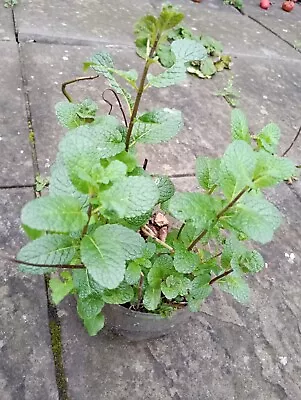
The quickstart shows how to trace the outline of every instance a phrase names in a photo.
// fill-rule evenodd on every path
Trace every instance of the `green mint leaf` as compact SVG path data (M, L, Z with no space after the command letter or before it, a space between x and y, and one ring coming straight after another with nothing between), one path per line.
M157 204L159 197L159 192L156 185L151 178L140 176L131 176L114 183L112 187L106 191L101 193L101 200L104 213L107 210L116 212L120 218L131 218L141 216L149 212Z
M49 182L49 194L51 197L56 196L71 196L75 198L82 206L86 206L88 203L88 196L78 191L74 186L71 181L69 177L61 154L59 152L55 162L51 168L51 176Z
M276 152L280 137L281 134L279 126L273 123L270 123L263 128L257 136L256 139L259 146L265 150L270 153L274 153Z
M166 278L166 279L161 285L161 290L165 296L166 298L170 300L175 298L180 295L181 296L186 296L188 292L188 291L191 287L191 281L187 278L182 275L171 275Z
M131 153L133 152L128 152L124 151L111 158L111 160L116 160L120 161L125 164L126 164L127 168L127 172L130 173L137 167L137 160L135 154Z
M252 186L252 180L255 168L256 160L256 155L251 146L244 141L240 140L236 140L230 144L221 160L219 178L221 187L225 195L229 199L233 199L241 190L247 186Z
M204 274L206 275L202 275L195 277L191 284L191 289L189 294L187 298L188 302L188 306L191 312L199 312L200 310L201 305L206 298L210 295L212 291L212 287L209 284L210 279L210 275L208 274Z
M173 28L179 24L183 19L184 18L184 14L177 11L177 9L173 6L169 4L168 5L164 5L160 14L157 21L157 25L160 31L160 32L164 33L163 32Z
M209 78L217 72L217 71L212 59L211 58L207 58L201 61L200 70L202 74L205 78Z
M248 122L245 115L241 110L237 109L233 109L231 115L231 128L232 140L242 140L250 144L251 142L251 137L249 131Z
M48 196L50 197L41 197L29 202L23 207L21 215L22 223L34 229L54 232L63 233L67 233L81 230L87 222L88 218L86 213L82 210L81 205L77 200L69 196L60 196L54 197Z
M144 241L140 235L133 231L120 225L108 225L97 228L92 235L88 235L84 237L81 243L81 254L82 260L88 270L89 274L99 285L109 289L115 289L123 280L125 272L125 261L134 259L142 256L144 249Z
M294 163L290 160L286 158L281 158L270 154L263 150L262 150L257 153L257 158L256 165L254 173L254 183L256 188L260 188L272 186L285 180L290 178L294 175L295 171L295 167Z
M230 274L224 278L217 281L217 282L219 286L223 291L228 293L232 295L237 301L243 303L247 303L249 299L250 291L248 286L246 282L240 275L232 273L233 274Z
M53 301L56 305L60 303L73 289L74 288L71 274L67 271L65 271L61 273L61 278L64 280L62 280L58 278L51 278L49 281L49 286L51 290L51 296Z
M240 267L243 272L257 273L257 272L261 271L264 267L264 260L261 254L255 250L251 250L253 251L247 251L240 257L239 262Z
M136 86L136 82L138 78L138 73L137 71L132 69L133 70L126 71L114 69L112 70L110 70L124 79L130 84L135 87Z
M174 260L174 266L177 271L183 273L189 273L193 272L200 263L200 259L198 255L194 253L187 250L185 245L181 243L175 243L174 246L175 251Z
M129 284L122 282L116 289L108 290L110 289L105 289L103 295L103 299L105 303L112 304L124 304L131 301L134 297L134 293L133 289Z
M160 203L164 202L168 200L174 195L175 191L175 187L170 178L166 176L157 176L155 179L155 183L157 186L159 190L159 198L158 202Z
M228 219L228 223L238 231L242 232L250 238L263 244L264 244L272 240L274 232L280 225L281 221L281 215L276 207L264 198L259 195L246 194L242 199L235 207L233 210L233 215Z
M137 142L146 143L158 143L170 140L173 137L179 133L183 126L182 114L179 110L165 108L160 110L150 112L140 115L134 125L132 139L132 145Z
M69 264L73 258L78 247L70 237L63 235L54 234L50 235L46 234L24 246L19 252L17 256L17 260L25 261L31 263L55 265L58 264ZM35 274L43 274L56 271L56 268L37 267L29 266L21 263L20 270L23 272Z
M144 306L147 310L152 311L156 310L161 300L161 291L160 287L156 287L148 286L145 291L143 301Z
M206 35L200 37L201 42L206 49L208 54L212 56L217 56L215 57L221 56L221 55L223 52L223 47L222 43L213 38L209 36L204 36Z
M102 183L107 184L110 182L115 182L121 179L126 176L127 170L127 165L122 162L117 160L114 160L110 162L110 163L104 170L104 175L102 179L101 180Z
M96 316L91 318L88 318L84 319L84 325L87 330L88 334L91 336L95 336L104 326L104 315L101 313Z
M141 273L141 267L138 262L132 261L130 261L126 269L125 276L125 280L128 284L133 285L138 283L140 279Z
M150 242L146 242L146 245L143 252L143 258L149 259L154 255L156 251L156 247L155 243Z
M177 62L181 61L183 63L194 61L196 60L199 61L207 58L207 52L204 46L200 42L186 38L185 39L175 40L171 45L171 49L175 55Z
M84 320L96 317L100 312L104 306L104 301L101 296L94 295L90 295L90 296L83 298L78 298L77 301L77 311L80 318Z
M147 278L149 285L153 287L160 287L162 281L165 279L175 271L173 265L173 260L171 256L167 255L161 255L160 257L156 258L156 259L152 267L149 271Z
M138 20L134 27L134 33L136 38L135 42L136 46L136 51L139 56L145 59L148 58L149 52L151 47L154 43L156 39L157 31L157 18L151 15L146 15Z
M218 159L214 159L207 157L198 157L196 161L196 176L201 187L207 190L211 190L214 186L218 184L220 160Z
M124 147L123 139L118 121L114 117L106 116L98 119L95 123L79 127L66 135L60 143L59 148L70 179L76 188L83 193L88 193L92 182L89 182L89 176L91 176L93 167L98 163L100 159L113 156L123 151Z
M210 227L215 219L218 211L221 207L222 201L219 199L206 194L194 193L176 193L171 199L169 203L169 212L176 218L183 222L190 221L199 231Z
M56 104L55 108L57 117L61 125L69 129L73 129L79 126L83 125L88 122L92 122L94 120L96 112L98 108L95 102L89 99L85 99L82 103L76 104L68 102L60 102Z
M158 88L162 88L171 86L181 82L186 79L186 69L185 64L181 61L176 61L171 67L162 73L158 75L155 76L149 73L147 76L148 81L151 86Z
M94 297L96 296L101 298L104 288L96 284L88 274L88 270L86 269L79 269L77 270L73 270L72 274L73 278L73 284L77 294L80 298L86 298L91 296Z
M166 68L171 68L174 64L176 60L174 53L171 50L171 46L166 44L162 44L158 46L157 53L158 58L161 65Z
M44 234L44 232L39 230L33 229L28 226L24 224L22 224L22 227L24 231L28 237L29 239L34 240L40 237Z

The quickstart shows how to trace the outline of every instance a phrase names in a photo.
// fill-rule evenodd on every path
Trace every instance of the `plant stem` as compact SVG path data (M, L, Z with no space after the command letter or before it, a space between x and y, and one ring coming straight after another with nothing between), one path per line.
M145 82L149 68L151 64L152 59L154 55L160 38L159 33L151 49L148 57L145 64L142 74L138 90L130 120L125 143L125 149L128 153L129 148L131 135L133 130L135 119L137 115L140 103L145 87Z
M62 92L69 102L71 103L73 102L71 96L67 93L66 89L66 85L67 86L71 84L75 83L79 81L87 80L91 80L95 79L99 77L99 75L94 75L96 76L91 76L81 77L75 78L72 80L67 81L62 84Z
M88 211L87 209L88 220L82 231L81 238L82 238L86 235L88 228L89 223L91 218L92 212L92 204L89 204Z
M141 303L142 297L142 289L144 281L144 275L141 271L140 277L138 291L138 295L137 310L138 310Z
M291 149L301 133L301 125L298 131L290 145L284 152L282 155L282 157L286 156L287 154Z
M118 103L119 108L122 114L124 121L126 127L128 127L128 124L124 109L123 108L121 101L116 91L110 88L109 88L105 90L104 90L102 94L102 99L110 106L110 110L108 114L109 115L110 115L113 107L112 103L109 102L104 96L104 94L108 91L112 92L114 95Z
M146 226L145 226L141 228L141 231L146 235L152 238L159 244L166 248L172 253L174 253L174 249L166 243L161 240L155 236L155 235L151 229L150 229Z
M179 239L180 236L184 227L185 227L186 223L183 223L180 228L177 235L177 239Z
M20 260L18 260L14 258L6 256L1 256L1 260L2 259L19 264L22 264L35 267L49 268L66 269L85 269L85 266L82 264L75 265L63 264L42 264L32 263Z
M217 215L214 222L212 223L211 228L215 226L215 225L222 216L243 196L243 194L247 192L249 188L247 185L246 187L239 192L232 201L221 210ZM208 233L208 229L210 228L206 228L192 241L188 248L189 251L193 249L193 247Z
M228 275L233 272L233 271L232 267L231 269L226 271L219 275L218 275L210 280L209 285L211 285L218 280Z

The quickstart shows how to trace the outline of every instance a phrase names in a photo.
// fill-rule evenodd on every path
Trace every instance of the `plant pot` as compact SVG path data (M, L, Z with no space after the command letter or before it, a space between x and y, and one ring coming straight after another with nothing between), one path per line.
M105 317L105 324L112 332L118 335L121 335L132 341L136 341L157 338L168 334L175 330L188 320L191 315L187 307L176 311L169 317L162 317L161 315L134 311L120 305L110 305L106 304L103 310Z

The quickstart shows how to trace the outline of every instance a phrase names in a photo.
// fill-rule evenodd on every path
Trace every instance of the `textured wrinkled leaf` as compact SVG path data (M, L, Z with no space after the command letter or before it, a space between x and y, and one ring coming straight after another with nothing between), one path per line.
M140 279L141 273L141 267L138 262L132 261L128 264L128 265L126 269L125 276L125 280L128 284L133 285L138 283Z
M277 148L279 141L281 133L279 126L273 123L270 123L263 128L257 136L256 138L258 143L260 147L264 148L267 152L271 153L275 153L277 150Z
M77 231L82 229L86 223L88 218L86 213L82 210L81 205L77 200L70 196L61 196L53 197L50 196L46 197L40 197L29 202L23 207L21 215L22 223L34 229L54 232L65 233Z
M116 212L121 219L125 217L129 218L141 216L149 212L157 204L159 197L159 192L157 187L151 178L140 176L129 176L113 184L111 188L101 194L101 198L103 209L103 211L107 210Z
M203 77L210 77L216 73L217 71L215 66L211 58L205 58L201 63L200 69L202 74L205 76Z
M68 102L60 102L56 104L55 108L57 117L61 125L69 129L72 129L84 124L88 121L90 122L94 120L96 112L98 108L95 102L89 99L85 99L82 103L77 104Z
M174 64L176 60L174 53L171 50L171 46L166 44L162 44L158 46L157 53L158 58L159 56L159 61L162 66L166 68L171 68Z
M260 271L264 268L264 260L261 254L255 250L251 250L253 251L246 251L245 254L240 257L239 262L240 266L244 272L247 272L256 273Z
M116 80L113 75L114 71L114 64L112 59L109 53L105 52L99 52L94 55L91 60L87 64L99 74L102 74L108 81L110 85L117 93L122 95L130 106L131 107L133 106L133 102L130 94L123 88L119 84Z
M122 282L116 289L108 290L110 289L105 289L103 295L103 299L105 303L112 304L123 304L129 302L133 299L134 295L134 293L133 289L129 284Z
M144 250L143 255L144 258L149 259L155 254L156 250L156 246L155 244L151 242L147 242Z
M211 55L217 56L221 55L223 51L223 47L222 43L209 36L205 36L205 35L201 37L201 42L207 50L207 53Z
M147 77L148 78L148 82L154 87L159 88L168 87L174 85L183 81L186 77L186 69L185 64L181 61L176 61L172 66L165 71L158 75L153 75L149 73Z
M88 319L96 317L100 312L104 306L104 301L101 296L98 296L94 294L84 298L78 298L77 301L77 312L81 319Z
M74 256L77 249L78 245L74 243L72 239L68 236L55 234L49 235L46 234L24 246L19 252L17 256L17 260L25 261L31 263L55 265L58 264L69 264ZM56 268L37 267L21 264L19 268L23 272L35 274L42 274L56 271Z
M281 215L277 208L263 197L249 194L251 195L245 195L239 203L235 207L234 213L228 220L231 226L247 235L250 238L263 244L271 241L275 230L280 226L281 220Z
M179 133L183 126L182 114L179 110L165 108L160 110L150 112L140 115L135 124L134 125L132 139L132 144L137 142L148 143L158 143L162 142L167 141Z
M161 300L161 291L160 287L156 287L148 286L144 294L143 303L145 308L150 311L155 311L158 306Z
M168 255L162 255L156 259L152 267L149 271L147 278L149 285L153 287L159 287L162 281L170 275L175 271L173 265L173 258Z
M34 240L40 237L44 234L44 232L39 230L33 229L24 224L22 224L22 227L24 231L28 237L29 239Z
M118 75L123 78L132 85L136 85L135 84L138 78L138 73L137 71L132 69L128 71L126 71L114 69L114 70L111 71L115 73Z
M220 160L218 159L214 159L207 157L198 157L196 161L196 176L201 187L207 190L211 190L214 186L218 184L219 174L219 170Z
M181 60L184 63L194 61L196 60L199 61L207 58L207 52L204 46L200 42L186 38L184 39L176 40L171 44L171 48L176 57L177 62Z
M73 289L74 288L71 274L67 271L65 271L61 273L61 278L64 280L62 280L58 278L51 278L49 281L49 286L51 290L51 296L53 301L56 305L60 303Z
M230 199L234 198L241 190L247 186L252 186L252 180L256 162L256 155L251 146L244 141L240 140L236 140L230 144L221 160L219 176L220 185L226 197Z
M133 231L120 225L108 225L97 228L92 235L88 235L84 237L81 243L81 257L83 262L87 268L90 276L100 285L109 289L114 289L121 283L124 277L125 269L125 261L134 259L142 256L144 249L144 241L140 235Z
M194 271L196 267L200 264L200 260L198 255L192 252L188 251L185 245L181 243L175 243L174 246L175 251L174 260L174 266L177 271L183 273L190 273Z
M71 181L78 190L84 193L88 193L90 185L87 180L91 173L94 166L98 163L100 159L113 156L124 150L124 145L119 123L114 117L106 116L100 119L95 123L79 127L66 135L60 143L59 148L69 177ZM80 179L82 175L84 178Z
M157 21L157 25L161 32L171 29L178 25L183 19L184 18L184 14L179 12L175 7L170 4L166 4L168 5L163 5L162 9Z
M159 190L159 201L157 202L161 203L164 202L168 200L174 195L175 191L175 187L170 178L166 176L157 176L155 179L155 183L157 186Z
M217 281L217 282L219 286L223 291L228 293L232 295L237 301L243 303L247 303L249 299L250 291L248 286L246 282L240 275L236 275L233 273L220 280Z
M221 209L221 200L206 194L194 193L176 193L171 199L169 203L169 211L174 217L178 219L182 222L190 221L198 229L204 229L209 227L215 219L217 214L217 211Z
M91 296L94 297L96 296L100 298L103 292L104 288L94 283L89 276L88 273L87 269L79 269L77 270L73 270L72 274L74 287L78 296L81 298L86 298Z
M95 336L104 326L105 318L104 320L104 315L101 313L96 316L91 318L88 318L84 319L84 325L87 330L88 334L91 336Z
M256 167L254 173L254 182L256 187L260 188L272 186L285 180L290 178L294 175L295 171L295 167L294 163L290 160L286 158L281 158L270 154L263 150L262 150L257 153Z
M65 166L63 160L62 156L59 152L55 162L51 168L51 176L49 182L49 195L52 196L65 196L65 195L74 197L83 206L88 205L88 196L78 191L72 183L69 177Z
M180 295L182 296L186 296L191 286L191 281L187 278L184 276L180 274L176 276L172 275L168 276L165 281L161 283L161 289L166 298L170 300Z
M242 140L248 142L246 143L251 143L251 139L249 131L248 122L245 115L241 110L237 109L233 109L231 113L231 128L232 140Z
M208 284L210 280L210 276L211 275L207 274L205 275L197 276L192 282L192 286L190 292L190 293L187 298L190 311L195 312L199 312L200 310L201 305L207 297L211 294L212 290L212 287Z

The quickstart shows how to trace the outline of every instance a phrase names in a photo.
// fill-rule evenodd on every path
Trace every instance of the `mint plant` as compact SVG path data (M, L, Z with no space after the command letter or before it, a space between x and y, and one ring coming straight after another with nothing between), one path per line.
M68 294L76 296L78 314L90 335L95 335L104 325L103 308L105 304L120 304L133 310L170 316L176 309L187 306L192 311L199 311L202 303L212 290L213 286L218 286L239 301L247 301L249 289L244 275L258 272L264 267L264 261L258 250L252 250L247 239L264 244L270 241L281 220L279 211L264 196L261 191L295 175L295 166L290 160L275 156L280 135L279 128L274 124L267 125L256 135L250 135L246 117L237 109L233 110L231 127L232 141L221 158L198 157L196 161L196 176L202 191L194 193L177 193L168 176L153 176L137 163L136 144L165 142L178 134L183 125L181 111L167 108L144 112L139 111L141 98L145 91L173 85L185 79L186 65L192 61L206 59L207 51L201 42L189 38L177 39L170 44L175 62L159 75L153 75L149 71L152 65L158 62L157 49L167 43L170 32L182 21L183 15L171 6L164 6L158 17L148 15L139 20L135 28L138 53L145 59L144 68L140 78L135 70L124 71L116 68L110 55L105 52L96 53L83 67L95 71L96 75L74 79L63 84L63 92L68 101L57 103L56 110L59 122L68 130L60 142L56 161L52 167L48 194L31 201L24 206L21 216L23 227L31 241L22 248L17 256L21 271L34 274L53 274L49 283L54 304L58 304ZM107 79L123 111L124 121L119 121L111 115L97 115L97 104L89 99L75 104L67 90L67 86L80 80L95 79L102 75ZM171 226L171 216L179 222ZM127 108L125 112L121 98Z

